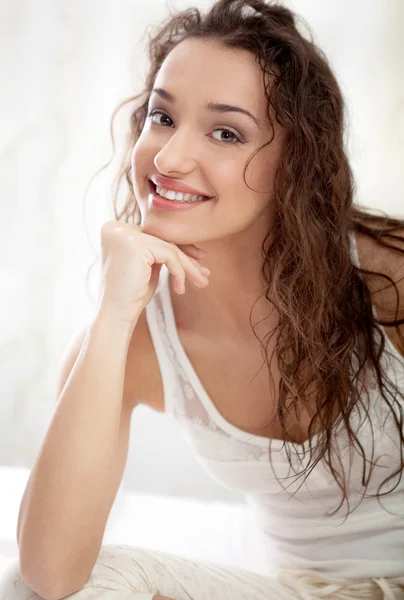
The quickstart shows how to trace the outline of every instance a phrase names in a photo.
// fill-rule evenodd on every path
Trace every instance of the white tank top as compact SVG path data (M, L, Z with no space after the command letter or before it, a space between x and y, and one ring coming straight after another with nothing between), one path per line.
M173 414L179 421L197 459L214 480L225 487L245 494L247 502L253 509L268 557L269 570L288 569L306 569L318 571L330 577L354 579L377 577L395 577L404 575L404 475L397 486L398 477L382 488L382 492L396 488L379 500L368 496L376 493L378 486L399 466L400 454L398 432L391 415L373 382L369 380L370 416L374 434L374 460L379 459L373 472L366 496L362 501L362 457L350 447L342 423L336 423L336 441L345 470L348 475L351 454L352 460L348 493L350 513L346 519L346 501L334 517L327 514L335 511L341 501L341 492L323 459L318 463L303 483L290 468L285 447L289 443L253 435L239 429L224 419L206 392L181 344L177 331L170 295L168 269L163 265L157 292L146 308L147 319L162 377L166 412ZM404 392L404 359L384 332L386 346L382 361L386 374ZM369 423L360 409L352 414L351 423L366 453L370 459L372 437ZM300 460L291 445L292 460L298 474L307 462L309 444L305 443L295 445L299 450ZM355 238L353 232L350 237L352 260L359 267ZM268 459L271 450L272 465ZM338 456L332 463L338 465Z

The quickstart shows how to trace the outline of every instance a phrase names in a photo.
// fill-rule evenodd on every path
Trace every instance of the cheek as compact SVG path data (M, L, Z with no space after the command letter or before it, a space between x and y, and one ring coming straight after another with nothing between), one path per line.
M139 185L142 185L147 176L154 170L154 158L157 152L156 146L152 144L151 137L145 128L136 142L132 151L131 160L132 171L134 179Z
M270 150L265 149L258 153L251 161L245 173L245 179L248 184L256 193L269 195L273 192L274 180L278 163L278 153L271 148Z
M148 160L147 153L147 146L141 136L137 141L133 149L131 157L131 163L134 182L138 182L139 184L139 179L147 174L146 165Z
M213 188L223 197L232 197L248 192L244 179L244 172L246 161L245 157L242 158L238 157L236 158L232 157L226 160L221 159L213 163L215 167L208 172L206 176L211 182ZM207 158L204 164L212 166L212 158Z

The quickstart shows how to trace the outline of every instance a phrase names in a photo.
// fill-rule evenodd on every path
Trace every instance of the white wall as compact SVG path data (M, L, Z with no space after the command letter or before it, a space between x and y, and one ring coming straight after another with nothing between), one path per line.
M1 179L0 220L1 243L0 262L0 378L1 384L0 425L0 464L32 466L55 404L55 377L61 354L72 332L93 313L98 271L94 267L89 290L85 287L85 276L98 248L99 230L104 221L113 217L109 202L109 189L114 173L112 168L93 183L82 215L84 189L93 173L110 158L109 119L116 104L135 89L145 66L143 37L146 25L157 21L168 12L164 1L156 0L112 2L108 0L0 0L0 82L0 175ZM403 215L404 95L404 49L403 45L404 5L401 0L341 2L318 0L285 2L305 17L336 70L347 99L350 117L349 149L358 185L358 203ZM125 482L129 488L150 492L233 499L239 498L214 484L198 466L173 420L142 407L135 412ZM172 4L180 9L192 3L178 0ZM200 8L211 3L195 2Z

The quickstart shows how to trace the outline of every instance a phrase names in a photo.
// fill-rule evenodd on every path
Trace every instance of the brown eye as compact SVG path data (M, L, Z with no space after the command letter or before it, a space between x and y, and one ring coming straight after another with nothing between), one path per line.
M219 132L223 132L227 135L224 139L221 135L220 137L221 139L216 140L219 141L224 142L229 144L241 142L241 140L235 133L230 130L223 128L219 128L214 131L214 133Z
M154 110L149 112L148 117L152 119L152 123L153 122L159 125L163 125L165 124L161 122L157 122L153 120L153 117L157 115L161 115L162 118L168 119L172 122L170 118L170 117L161 111L157 110Z

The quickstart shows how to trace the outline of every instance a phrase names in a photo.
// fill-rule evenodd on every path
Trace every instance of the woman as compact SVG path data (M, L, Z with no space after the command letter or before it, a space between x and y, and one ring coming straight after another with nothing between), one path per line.
M126 205L102 229L102 281L97 311L88 327L73 340L61 367L58 405L21 501L18 529L20 560L3 580L3 598L88 598L187 599L404 598L403 406L404 360L404 221L373 216L354 206L352 177L343 146L343 100L334 76L318 48L298 34L292 13L284 7L259 1L218 0L204 16L192 8L170 18L150 41L150 69L143 94L133 98L130 141L120 180L129 183ZM140 548L101 546L105 525L124 470L132 411L140 403L177 415L199 460L217 482L246 494L271 555L267 575L187 559Z

